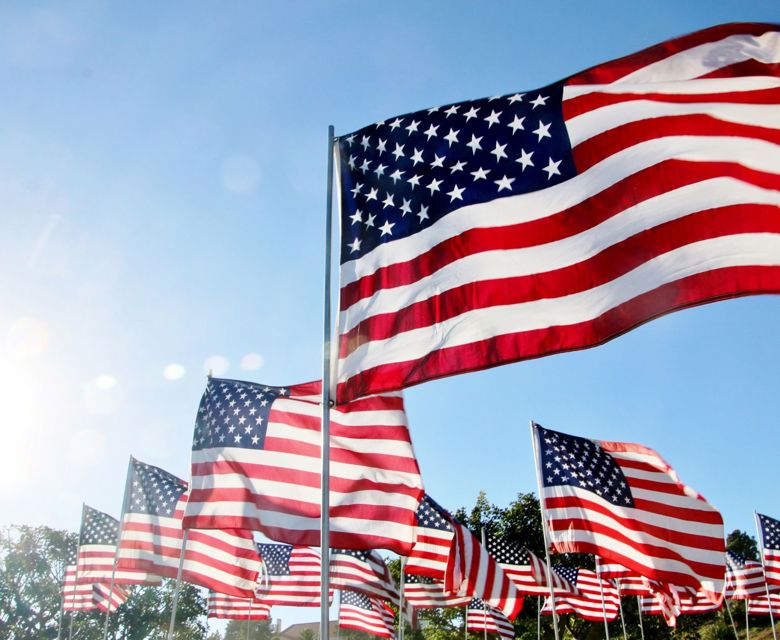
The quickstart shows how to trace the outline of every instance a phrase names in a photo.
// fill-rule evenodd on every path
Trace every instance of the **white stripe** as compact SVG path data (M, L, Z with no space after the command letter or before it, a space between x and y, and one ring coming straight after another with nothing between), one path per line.
M769 76L746 76L744 77L712 78L702 78L678 82L632 83L619 82L611 84L567 85L563 86L563 101L593 93L617 95L634 94L701 95L699 94L732 93L770 89L780 86L780 79Z
M592 320L623 303L666 284L691 276L721 268L747 266L780 266L780 236L771 234L741 234L712 239L690 244L652 259L628 273L605 284L586 291L554 299L544 299L518 304L472 310L432 326L405 332L385 340L376 340L360 347L340 361L340 379L347 379L360 372L378 365L413 360L444 347L454 347L493 337L555 326L571 325Z

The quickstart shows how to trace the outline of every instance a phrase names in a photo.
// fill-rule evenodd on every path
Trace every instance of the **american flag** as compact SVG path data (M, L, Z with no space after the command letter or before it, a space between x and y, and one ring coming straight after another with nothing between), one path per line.
M488 606L479 598L473 598L468 606L466 619L467 631L477 633L484 633L485 631L496 634L506 640L510 640L515 637L514 626L506 616L500 611L492 607Z
M182 520L188 496L187 482L157 467L132 459L125 491L128 497L121 535L118 568L142 570L169 578L176 578L180 559L183 535ZM261 563L252 534L248 531L226 530L202 530L190 529L188 533L181 579L187 582L237 597L252 598Z
M407 573L425 576L444 581L454 537L452 524L453 518L447 511L426 494L420 502L416 515L416 521L415 544L406 561L405 569Z
M780 521L762 514L757 513L758 526L760 535L761 549L763 556L763 560L766 582L770 585L780 585Z
M95 583L104 582L110 584L113 575L113 584L138 584L157 585L162 581L159 576L133 569L118 569L113 572L119 528L118 520L105 513L84 505L82 515L77 562L77 583Z
M62 590L64 611L87 611L97 608L93 595L93 584L89 583L81 584L76 583L76 565L66 566Z
M778 68L780 45L776 25L730 24L700 31L592 69L546 87L418 111L383 121L339 138L342 219L338 378L339 401L408 386L443 376L600 344L664 313L721 298L780 291L779 166L777 145Z
M487 534L486 539L486 547L489 553L496 561L513 582L520 593L527 595L549 595L549 584L545 562L527 549L506 540ZM553 573L553 586L556 591L562 591L570 593L577 593L576 587L566 581L558 573Z
M242 598L210 591L208 598L208 618L240 620L266 620L270 618L271 607L264 603L251 599Z
M339 613L339 627L359 630L378 637L394 638L394 612L381 600L369 597L364 594L349 590L341 590Z
M727 569L726 574L725 597L730 599L743 600L766 594L767 586L764 577L764 573L761 563L747 558L734 552L728 551L726 555L726 563Z
M330 549L330 577L331 585L336 589L347 589L363 593L370 597L374 597L389 601L397 605L400 600L398 589L385 561L376 550L364 550Z
M452 568L445 577L445 589L461 594L479 598L491 606L499 610L511 620L522 610L523 599L515 584L492 557L478 539L466 526L455 520L453 524L455 543L450 555L450 561Z
M297 545L319 545L320 527L321 425L320 382L285 387L275 387L226 379L210 379L199 407L192 449L192 488L184 519L184 528L232 528L261 531L271 539ZM386 548L404 555L413 544L415 513L423 492L420 474L408 431L402 398L399 393L365 398L332 409L330 427L330 538L334 546L359 549Z
M264 564L266 574L258 582L255 592L257 599L268 605L295 606L320 606L321 572L321 557L318 550L306 547L298 547L282 544L258 543L257 547ZM332 598L332 589L329 596Z
M776 617L780 616L780 594L770 594L769 599L765 594L763 597L751 598L748 602L748 613L751 615L770 615L770 601L772 615Z
M129 595L125 590L118 586L114 586L112 591L109 584L98 583L93 585L93 598L99 610L105 612L110 610L110 614L116 612L119 607L127 601Z
M584 619L593 621L614 620L618 614L620 605L620 599L616 588L607 581L598 577L593 570L557 565L553 565L553 570L570 583L575 585L580 595L576 595L563 593L555 595L555 611L560 614L573 613ZM542 615L549 615L552 609L550 599L548 597L542 610Z
M413 607L422 608L453 607L466 605L471 601L471 597L452 593L445 590L443 582L429 577L410 574L406 574L404 581L404 597Z
M678 611L679 614L689 614L706 613L718 610L722 608L722 603L716 603L712 602L708 595L702 592L698 592L694 597L686 594L680 594L679 598ZM640 597L640 605L642 614L653 615L659 615L664 613L662 606L656 598L648 597ZM674 626L674 620L669 621L671 626Z
M608 562L619 563L637 574L657 582L703 589L711 593L716 600L722 596L725 570L725 548L722 516L706 500L680 481L675 471L652 449L636 444L591 440L554 431L535 425L539 454L538 464L542 478L542 495L552 544L557 552L592 553Z

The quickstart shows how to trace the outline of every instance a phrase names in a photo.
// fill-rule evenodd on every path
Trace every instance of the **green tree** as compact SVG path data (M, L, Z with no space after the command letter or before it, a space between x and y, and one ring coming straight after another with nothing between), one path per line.
M271 640L274 635L270 620L254 621L232 620L228 623L223 640L246 640L247 637L251 640ZM247 636L247 625L249 628L249 633Z
M751 560L758 560L758 546L755 538L751 535L738 529L736 529L729 533L726 539L726 546L729 551L742 555Z

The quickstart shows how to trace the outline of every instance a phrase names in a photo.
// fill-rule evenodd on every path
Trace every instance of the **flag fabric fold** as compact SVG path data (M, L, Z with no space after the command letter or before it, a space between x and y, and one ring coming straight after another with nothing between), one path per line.
M376 550L364 550L330 549L330 579L333 589L345 589L359 592L371 597L382 599L397 605L400 603L399 591L385 561Z
M359 630L379 637L394 638L394 612L382 600L368 597L364 594L349 590L341 590L339 613L339 627L349 629Z
M89 583L79 584L76 583L76 565L68 565L65 569L62 588L63 606L63 611L89 611L98 608L93 596L93 584Z
M475 598L470 601L467 609L466 622L468 631L474 633L484 633L484 632L496 634L505 640L512 640L515 636L514 626L501 611L486 605L480 598Z
M620 602L619 596L616 588L607 581L599 578L593 570L557 565L553 565L553 571L569 583L575 585L579 595L565 593L555 594L555 610L557 614L573 613L584 619L592 621L612 621L618 616ZM542 609L542 615L550 615L552 611L552 603L548 596Z
M765 595L762 597L751 598L748 602L748 613L751 615L770 615L770 601L771 603L771 614L776 618L780 617L780 594L770 594L769 598Z
M208 598L208 617L218 619L245 620L266 620L270 618L271 607L264 603L251 599L242 598L210 591Z
M210 378L199 408L192 447L192 488L184 518L184 528L257 530L276 541L302 546L319 546L321 474L320 453L321 425L320 382L283 387L273 387L256 383ZM367 397L333 408L330 413L330 510L331 542L336 547L360 549L385 548L404 555L413 544L415 513L423 493L419 469L411 443L402 397L398 393Z
M764 573L761 563L747 558L734 552L728 551L726 555L726 570L725 597L729 599L740 600L745 600L766 594L767 585L764 577Z
M185 481L157 467L132 459L127 482L127 508L121 533L118 564L119 569L139 570L170 578L176 578L182 549L183 534L182 521L188 497L188 487ZM235 530L205 530L189 529L187 537L181 578L186 582L240 598L252 598L261 563L252 532Z
M319 550L306 547L295 547L290 545L267 543L256 543L264 566L264 572L255 589L256 600L268 605L293 606L320 606L321 574L321 556ZM332 599L332 588L328 599Z
M473 599L469 596L460 595L446 591L443 582L429 577L410 574L406 574L404 582L404 599L412 606L416 608L426 608L453 607L466 605Z
M339 137L342 227L337 377L339 401L409 386L440 377L600 344L667 312L725 298L780 291L779 153L780 41L776 24L729 24L683 36L623 59L606 63L541 89L458 103L402 115Z

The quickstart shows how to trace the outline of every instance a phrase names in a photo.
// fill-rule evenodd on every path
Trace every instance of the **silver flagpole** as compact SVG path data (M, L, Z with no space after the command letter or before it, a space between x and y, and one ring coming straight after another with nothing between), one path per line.
M167 639L169 640L173 640L173 636L177 611L180 594L182 580L183 566L185 557L185 553L188 536L188 529L183 530L182 544L177 571L175 589L173 597L172 608Z
M404 599L405 577L404 573L405 569L405 557L400 557L400 585L399 608L399 640L404 640L405 623L404 610Z
M109 591L109 598L105 616L103 635L103 640L107 640L108 632L109 615L111 611L111 601L115 584L115 576L119 554L120 545L124 516L127 509L129 488L128 482L132 468L133 458L131 454L128 464L128 470L126 478L126 483L119 523L117 534L116 546L112 569Z
M726 608L735 637L738 640L739 637L732 614L727 598L724 598L724 601Z
M82 516L79 531L76 555L76 560L72 596L73 594L73 600L74 610L71 611L69 617L69 631L68 636L69 640L72 640L73 632L73 623L76 612L75 607L75 597L77 585L76 581L78 576L78 560L80 551L81 537L81 529L83 525L85 509L86 507L85 503L82 503Z
M329 541L330 537L329 516L329 487L330 455L329 423L331 402L331 351L332 347L331 314L331 272L333 200L333 186L334 156L336 151L334 128L331 124L328 129L327 197L326 205L325 264L323 330L322 404L321 447L321 535L320 539L321 555L321 603L320 640L329 640Z
M467 604L464 608L464 640L468 639L467 619L468 613L468 606Z
M550 556L550 544L547 529L547 519L543 496L543 486L540 465L536 426L532 419L530 422L530 428L539 495L539 500L542 524L542 530L545 547L547 578L550 591L553 624L555 640L560 640L556 608Z
M483 599L483 640L487 640L487 604ZM481 540L483 547L486 547L486 539L485 530L483 526L481 529Z
M252 611L253 599L250 598L249 605L249 613L246 622L246 640L250 640L250 623L252 615Z
M745 611L746 633L746 640L750 640L749 614L748 611L749 605L747 601L745 603ZM771 614L771 601L769 604L770 612ZM773 626L773 632L774 630L774 624Z
M641 607L641 597L637 596L638 615L639 619L640 632L641 636L641 640L644 640L644 634L643 621Z
M760 552L763 573L766 574L764 559L764 550L765 544L760 525L757 511L754 511L754 515L757 533L761 545ZM772 608L772 603L768 584L765 578L765 585L773 636L773 640L777 640L777 635ZM747 615L748 605L746 602L746 621L747 619Z
M618 592L618 598L619 610L624 640L628 640L627 635L622 604L622 596L619 583L618 581L612 581L614 582Z
M66 556L64 566L63 579L63 583L61 591L61 602L59 620L58 625L57 640L61 640L61 637L63 625L63 620L65 613L64 607L65 601L65 587L64 583L68 565L67 558L68 554L66 545ZM74 575L74 584L75 582L75 573Z
M608 625L604 590L603 585L603 581L600 576L600 565L599 561L598 556L595 556L596 569L597 577L599 581L602 609L604 620L605 636L606 640L610 640Z
M537 614L537 640L541 640L541 619L542 597L537 595L537 605L538 609Z

